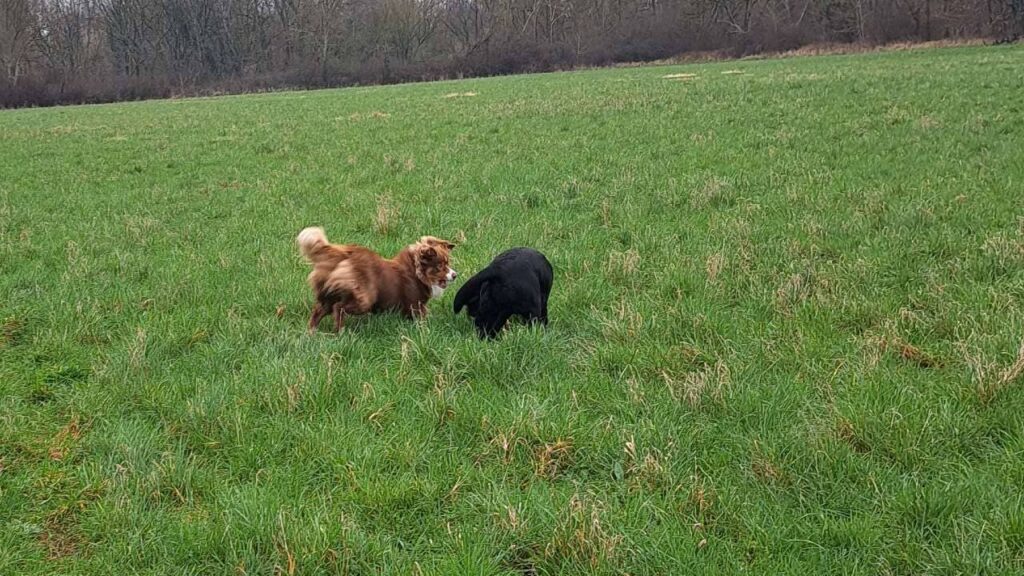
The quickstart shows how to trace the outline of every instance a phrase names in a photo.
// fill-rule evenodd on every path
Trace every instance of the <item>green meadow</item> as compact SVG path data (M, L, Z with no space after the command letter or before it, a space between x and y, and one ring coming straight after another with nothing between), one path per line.
M0 111L0 574L551 574L1021 574L1024 566L1024 45L626 68L367 88ZM294 236L306 225L323 225L331 241L363 244L388 256L425 233L453 240L458 279L420 323L387 314L350 319L339 336L326 319L317 335L305 331L312 300ZM515 324L496 342L479 342L468 318L451 314L454 290L501 251L522 244L542 250L556 269L547 330Z

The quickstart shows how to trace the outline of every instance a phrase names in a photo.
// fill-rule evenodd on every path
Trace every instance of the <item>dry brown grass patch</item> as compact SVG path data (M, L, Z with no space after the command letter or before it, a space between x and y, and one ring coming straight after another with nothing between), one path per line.
M633 483L652 489L658 484L664 473L664 468L661 463L661 454L656 450L646 450L641 456L638 452L634 437L625 442L624 448L625 462L624 471Z
M715 491L709 486L699 474L695 474L692 479L693 483L686 501L686 505L691 508L694 515L702 520L701 525L702 529L713 509L716 499Z
M377 199L376 211L374 219L374 227L377 233L386 236L391 229L393 222L398 217L399 213L397 206L392 201L390 197L386 195L379 195Z
M646 395L642 384L640 380L634 376L630 376L626 381L627 389L631 402L635 404L646 405Z
M726 267L726 260L724 256L721 252L717 252L708 257L705 265L708 282L712 284L715 284L720 273Z
M881 45L871 45L851 43L818 43L779 53L772 53L751 57L751 59L782 58L808 56L859 54L881 52L894 52L951 47L971 46L984 45L990 42L984 39L950 39L937 41L921 42L898 42Z
M755 476L763 482L769 484L784 484L788 483L788 479L786 475L779 465L761 451L760 447L755 444L754 454L751 461L751 469Z
M50 445L48 452L51 459L57 461L63 460L81 437L82 433L78 416L72 416L71 420L57 433Z
M536 475L550 479L555 478L567 469L572 464L573 458L573 440L570 438L565 440L560 439L553 443L549 443L537 451L536 458Z
M389 118L390 114L380 111L370 111L372 112L362 113L357 112L350 115L348 120L355 121L361 121L365 119L384 119Z
M784 315L790 315L796 307L805 302L810 295L810 283L806 275L798 273L790 275L776 290L775 295L775 300L776 308Z
M23 321L14 317L8 317L0 325L0 348L16 341L23 330L25 325Z
M505 531L509 533L517 533L526 526L526 520L521 509L517 506L510 505L505 507L504 512L496 515L497 524Z
M695 210L706 207L726 198L728 193L729 183L727 180L714 176L709 176L700 187L691 192L690 197L690 207Z
M683 374L681 378L666 371L662 371L662 376L673 398L684 401L693 408L699 408L703 402L709 399L714 402L721 403L725 391L731 383L730 371L724 362L717 360L713 365L707 364L694 371Z
M71 508L63 507L48 516L44 523L44 528L38 537L40 543L46 551L48 560L57 560L74 555L78 552L83 540L77 530L75 514Z
M631 248L625 251L614 251L610 252L605 266L607 275L614 276L629 277L637 271L641 262L641 257L639 253L636 249Z
M526 440L519 435L515 429L508 429L510 430L500 431L492 437L488 444L498 450L502 463L506 465L510 464L514 457L517 448L527 444Z
M862 44L840 43L818 43L787 51L766 52L743 57L739 57L727 50L707 51L690 51L668 58L644 62L626 62L613 64L612 68L628 68L661 66L728 61L766 60L809 56L854 54L874 52L892 52L951 47L989 45L991 40L980 38L978 39L953 39L925 42L900 42L873 46Z
M573 495L564 514L559 514L552 538L544 548L544 555L549 558L563 559L586 565L594 568L614 558L616 549L622 540L622 536L610 533L603 524L601 517L603 506L600 502L589 498Z
M1005 266L1010 266L1017 265L1024 262L1024 241L1021 240L1019 232L1018 237L1014 238L1004 234L1000 234L988 237L982 245L982 250L985 255L996 260L1001 264Z
M919 348L902 340L894 339L892 344L898 352L899 357L922 368L928 368L941 367L941 362L930 355L924 352Z
M1002 371L998 377L990 380L986 377L984 373L979 373L979 380L977 385L979 398L983 404L989 404L1002 390L1016 382L1024 373L1024 340L1022 340L1015 360L1012 364Z
M839 417L836 423L836 427L835 432L838 439L850 445L854 451L861 453L865 453L870 451L870 447L860 434L856 430L851 421L843 417Z
M383 428L384 422L387 416L393 409L395 405L394 402L388 402L367 416L367 421L374 425L378 430Z
M898 336L887 335L889 336L877 336L868 338L869 352L869 366L877 365L878 361L883 353L890 352L900 359L921 368L941 368L943 364L941 360L929 354Z
M603 200L600 208L602 225L606 228L610 228L611 224L611 213L609 201Z

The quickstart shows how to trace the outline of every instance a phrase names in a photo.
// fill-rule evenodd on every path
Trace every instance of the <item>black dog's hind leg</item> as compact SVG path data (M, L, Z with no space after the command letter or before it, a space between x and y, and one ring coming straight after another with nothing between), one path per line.
M541 296L540 298L534 300L533 304L527 312L523 315L528 324L532 325L538 323L547 326L547 305L545 296Z

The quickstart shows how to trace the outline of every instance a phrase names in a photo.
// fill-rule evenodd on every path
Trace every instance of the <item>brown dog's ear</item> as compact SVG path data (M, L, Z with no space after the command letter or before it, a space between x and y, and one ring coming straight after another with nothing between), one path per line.
M450 251L457 245L449 241L430 236L423 236L420 241L425 244L435 246L439 246L444 248L445 250Z
M422 259L426 261L434 261L437 257L437 251L432 247L428 246L421 250L420 254Z

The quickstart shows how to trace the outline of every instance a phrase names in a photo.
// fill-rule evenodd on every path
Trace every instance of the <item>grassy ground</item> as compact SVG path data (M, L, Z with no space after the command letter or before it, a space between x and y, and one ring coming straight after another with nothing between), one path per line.
M1024 330L1024 46L594 71L378 88L2 112L0 116L0 562L1 573L680 574L684 573L1007 574L1024 571L1024 396L1018 352ZM424 324L387 316L355 319L341 336L303 331L311 300L293 238L303 226L317 224L336 241L359 242L389 254L426 232L461 241L453 257L463 280L508 246L527 244L545 251L557 270L548 331L516 327L497 343L477 342L468 319L451 315L452 291L434 303Z

